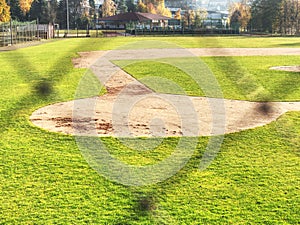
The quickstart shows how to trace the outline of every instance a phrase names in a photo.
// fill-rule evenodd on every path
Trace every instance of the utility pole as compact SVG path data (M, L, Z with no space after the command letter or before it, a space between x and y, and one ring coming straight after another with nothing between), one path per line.
M66 15L67 13L67 34L69 34L69 4L68 0L66 0L66 5L67 11Z

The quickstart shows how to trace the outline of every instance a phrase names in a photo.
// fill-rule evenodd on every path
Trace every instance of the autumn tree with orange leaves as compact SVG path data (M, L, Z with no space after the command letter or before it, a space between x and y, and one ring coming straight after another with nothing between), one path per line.
M172 15L169 9L165 8L165 5L164 0L139 0L138 6L137 7L137 11L142 12L147 12L149 13L162 15L166 16L171 17Z
M4 0L0 0L0 22L7 22L10 20L11 16L11 6ZM14 4L14 8L16 5L21 11L24 15L28 13L30 11L32 4L34 0L18 0L17 4L18 5Z
M28 13L30 9L33 2L33 0L19 0L19 6L21 10L24 14Z
M0 22L8 22L10 19L10 5L9 7L5 0L0 0Z

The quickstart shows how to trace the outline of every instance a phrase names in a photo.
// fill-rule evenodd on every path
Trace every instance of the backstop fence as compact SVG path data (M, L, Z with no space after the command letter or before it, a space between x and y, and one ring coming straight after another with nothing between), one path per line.
M0 23L0 47L17 44L36 40L52 38L54 34L52 25L44 24L38 24L37 21L26 22L22 22L13 21L6 23Z

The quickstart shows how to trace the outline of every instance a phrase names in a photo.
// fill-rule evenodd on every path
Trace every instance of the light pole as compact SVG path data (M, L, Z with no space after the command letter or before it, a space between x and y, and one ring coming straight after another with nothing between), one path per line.
M66 5L67 11L66 15L67 13L67 35L69 32L69 4L68 0L66 0Z

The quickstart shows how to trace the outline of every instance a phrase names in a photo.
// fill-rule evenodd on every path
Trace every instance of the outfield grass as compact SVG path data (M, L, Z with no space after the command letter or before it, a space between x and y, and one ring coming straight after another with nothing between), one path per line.
M45 131L33 126L29 121L30 114L39 107L53 103L72 99L81 76L87 71L83 69L74 69L70 59L79 51L106 49L121 45L125 39L85 39L60 41L10 52L0 52L0 131L1 135L0 144L0 224L78 224L87 223L110 224L253 224L261 223L268 224L297 224L300 220L300 188L300 151L300 112L289 112L277 121L266 126L226 136L219 155L208 169L202 172L198 170L199 163L209 138L201 137L194 155L187 165L173 177L161 183L144 187L127 187L110 181L95 172L84 160L75 142L73 137ZM128 163L139 165L155 163L172 153L179 138L167 138L160 147L152 151L134 151L122 145L119 140L112 138L103 138L112 155ZM264 63L257 58L258 69L253 62L246 69L254 69L249 74L256 84L261 82L275 92L281 90L276 98L283 100L299 99L299 89L289 90L297 84L292 84L288 73L276 72L283 80L273 78L276 84L268 86L267 78L258 76L263 70L270 79L275 75L264 70ZM231 82L227 72L220 68L227 59L221 57L202 59L214 68L216 75L227 79L224 85L226 96L235 96L242 99L248 94L232 83L239 80L233 74ZM41 81L45 81L54 88L50 95L37 94L36 87ZM140 205L141 200L145 197L152 200L154 211L142 211ZM278 57L266 57L270 64L291 61L297 62L297 57L282 58ZM251 58L243 57L233 59L244 65ZM296 39L275 39L277 44L291 42ZM240 45L245 43L242 39L233 41Z
M234 48L271 48L276 47L287 48L300 47L300 38L298 37L285 38L279 37L274 38L266 37L242 37L238 36L230 37L160 37L139 37L126 37L104 38L85 40L77 40L76 42L82 44L86 41L87 43L85 47L86 50L106 50L118 48L127 48L126 44L131 46L128 48L156 48L177 47L175 46L186 48L219 48L223 47ZM95 44L87 44L92 42L91 41Z
M97 38L82 39L70 40L65 40L61 41L70 45L76 46L81 45L80 49L83 51L102 50L107 50L119 48L121 49L128 48L165 48L169 47L196 48L272 48L276 47L281 48L300 48L300 37L242 37L240 36L224 37L167 37L169 36L163 37L162 36L156 37L146 37L138 36L136 37L132 36L130 37Z
M300 60L300 56L250 56L248 57L204 57L200 59L209 67L211 72L217 79L223 94L224 98L233 99L255 101L300 101L300 77L298 73L270 70L269 68L273 66L284 65L298 65ZM180 59L169 59L153 61L115 61L115 64L119 65L128 73L136 78L141 80L149 87L157 92L163 93L182 94L182 89L187 95L196 96L205 96L200 84L194 79L176 66L179 63L176 61L185 61L187 64L195 62L195 58L184 58ZM198 72L198 77L202 76L205 78L209 74ZM218 97L213 95L207 97ZM155 77L165 79L155 79ZM177 84L181 88L176 88Z

